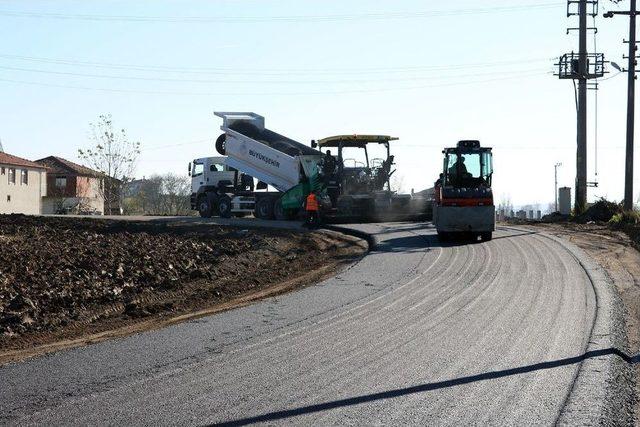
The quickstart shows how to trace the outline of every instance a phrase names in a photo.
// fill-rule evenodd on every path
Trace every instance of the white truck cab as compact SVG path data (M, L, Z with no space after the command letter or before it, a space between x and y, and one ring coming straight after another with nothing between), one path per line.
M252 213L254 209L255 201L252 193L254 189L254 179L250 176L240 172L227 164L227 156L196 158L189 165L189 174L191 178L191 208L198 211L202 217L210 217L214 215L220 215L221 217L242 216Z
M228 181L232 182L235 178L235 171L230 169L226 162L226 157L210 157L195 159L190 165L189 170L191 178L191 185L192 193L197 193L200 188L204 186L213 186L218 187L218 184L223 181Z

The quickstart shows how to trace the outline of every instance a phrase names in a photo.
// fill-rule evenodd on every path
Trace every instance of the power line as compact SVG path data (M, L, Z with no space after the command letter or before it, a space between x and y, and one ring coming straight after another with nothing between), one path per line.
M399 12L366 13L356 14L314 15L249 16L217 16L210 17L188 16L158 16L124 15L78 14L71 14L44 12L0 10L0 16L19 18L92 21L109 22L123 22L178 23L228 23L239 24L269 22L324 22L372 20L409 19L499 13L519 12L557 8L565 4L558 2L543 3L512 6L503 6L479 8L469 8L446 10Z
M514 80L545 75L550 73L537 73L527 74L482 80L447 83L428 85L397 87L393 88L388 87L375 89L360 89L331 91L330 90L302 92L199 92L161 91L139 90L105 88L47 83L3 78L0 78L0 82L39 86L44 87L60 88L82 90L96 91L118 93L132 93L154 95L182 95L205 96L291 96L314 95L334 95L364 93L370 93L391 92L409 90L457 86L462 86L495 82L499 81Z
M141 151L144 152L164 149L195 144L206 142L213 142L213 138L206 138L204 139L196 140L177 143L158 146L151 146L147 147L147 146L142 147Z
M529 63L554 61L559 58L546 58L524 59L505 60L490 62L433 65L425 66L381 67L350 69L295 68L254 68L250 70L225 67L206 68L208 67L195 68L175 67L152 65L121 64L85 61L70 59L47 58L5 54L0 54L0 58L60 65L71 65L75 66L142 71L150 71L168 73L220 74L245 75L276 75L274 76L301 74L307 75L312 74L377 74L400 73L410 73L424 71L446 71L458 69L481 68L502 67L508 65L515 65Z
M576 147L550 146L528 146L524 147L510 146L495 146L495 145L491 148L502 151L570 151L574 151ZM393 147L397 148L421 148L438 149L442 149L442 146L433 145L411 144L397 144ZM622 150L626 147L622 146L609 146L607 147L603 147L600 149L607 150Z
M547 69L537 69L517 70L470 74L462 75L450 75L442 76L393 78L375 79L319 80L285 80L281 81L269 80L222 80L200 79L172 78L110 75L47 70L18 67L4 66L0 65L0 70L16 71L65 76L82 77L108 79L142 81L172 82L181 83L201 83L208 84L212 83L223 84L335 84L380 83L431 80L443 80L459 78L476 77L503 75L508 75L538 71L544 71Z

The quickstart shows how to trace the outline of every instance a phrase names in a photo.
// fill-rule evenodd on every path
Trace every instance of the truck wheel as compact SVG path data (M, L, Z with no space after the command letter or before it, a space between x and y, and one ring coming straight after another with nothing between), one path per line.
M293 219L295 218L295 214L291 214L291 210L283 208L281 199L279 199L275 202L274 207L274 215L276 220L284 221L288 221Z
M217 150L219 154L224 155L226 154L226 134L221 134L217 139L215 143L216 150Z
M481 233L481 237L482 241L486 241L485 242L493 240L492 239L492 232L484 232L486 233Z
M274 213L274 206L273 199L269 197L265 197L258 200L255 207L255 216L260 219L268 220L273 219Z
M219 198L217 204L220 217L225 218L230 218L232 214L232 205L231 198L228 196L224 195Z
M197 200L197 206L199 213L202 218L211 218L212 214L212 206L210 198L206 195L201 195Z
M439 231L437 232L438 238L438 240L441 242L447 242L451 240L451 235L449 232Z

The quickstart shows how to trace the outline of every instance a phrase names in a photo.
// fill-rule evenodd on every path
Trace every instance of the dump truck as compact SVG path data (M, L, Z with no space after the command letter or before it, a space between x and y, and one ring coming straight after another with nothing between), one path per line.
M480 142L475 140L459 141L456 147L444 149L443 170L435 184L435 199L433 211L433 220L438 235L441 240L447 240L453 237L464 235L488 241L492 239L492 234L495 229L495 211L494 200L491 186L493 169L491 148L481 147Z
M393 174L394 157L390 153L389 142L398 138L381 135L342 135L322 139L307 146L266 128L264 117L251 112L216 112L215 115L224 119L221 128L224 133L216 139L215 148L221 156L196 159L188 165L192 183L191 207L205 217L216 215L224 217L241 216L253 213L256 218L287 220L301 217L304 212L303 205L311 190L318 196L323 217L327 219L375 220L386 214L410 214L427 205L424 198L400 195L391 190L390 178ZM372 144L384 147L383 157L370 159L367 147ZM346 152L355 149L364 153L364 161L344 157ZM337 150L337 156L328 152L330 148Z
M298 215L306 197L310 191L322 192L322 184L318 177L318 165L322 158L322 153L312 148L265 128L265 118L252 112L216 112L215 115L224 119L221 128L224 133L217 138L215 145L217 152L223 156L196 159L190 164L189 169L192 181L191 207L205 217L216 215L223 217L240 216L252 213L259 219L292 219Z

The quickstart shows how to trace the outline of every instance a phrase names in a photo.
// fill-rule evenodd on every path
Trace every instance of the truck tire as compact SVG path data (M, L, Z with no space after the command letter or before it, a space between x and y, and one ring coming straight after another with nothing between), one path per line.
M232 205L231 198L226 195L222 195L218 200L217 205L219 216L223 218L230 218L232 215Z
M451 240L452 237L450 232L438 231L437 234L438 236L438 240L441 242L447 242Z
M492 240L492 232L484 232L486 233L481 233L481 237L482 241L483 241L487 242Z
M259 199L256 203L255 210L255 216L260 219L269 220L273 219L274 215L274 203L272 197L264 197Z
M224 155L226 154L226 134L221 134L216 140L215 145L216 149L219 154Z
M213 207L211 202L211 198L205 194L198 196L197 203L197 208L201 217L204 218L211 218L213 214Z
M287 221L291 220L295 218L295 214L291 214L291 210L287 209L284 209L282 205L282 199L279 199L275 202L274 207L274 216L276 220L283 221Z

